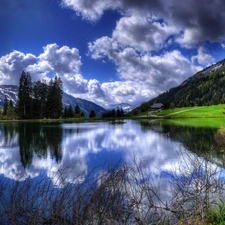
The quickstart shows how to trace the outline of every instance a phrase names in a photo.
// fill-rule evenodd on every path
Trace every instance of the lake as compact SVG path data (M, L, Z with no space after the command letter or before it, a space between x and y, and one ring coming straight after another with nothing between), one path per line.
M169 199L171 194L165 181L174 176L175 170L178 176L183 175L180 166L185 158L187 163L193 157L198 158L220 168L224 167L224 157L223 148L216 143L214 137L217 129L207 128L200 128L184 126L162 125L161 121L156 122L149 120L125 120L123 124L115 124L108 122L60 123L0 123L0 163L1 161L0 174L1 182L7 181L11 184L17 181L24 182L28 180L35 183L44 177L56 188L62 188L70 184L82 183L95 167L94 176L103 170L103 165L116 165L125 163L131 166L134 162L146 174L150 173L162 180L163 187L161 195L165 199ZM208 153L211 148L216 150L206 156L206 152ZM195 168L188 173L193 175ZM58 174L59 170L64 170L64 173Z
M0 154L1 168L0 173L6 178L15 179L28 176L34 178L44 171L56 170L63 166L70 167L75 176L81 175L81 179L87 173L95 167L107 162L114 163L121 161L131 162L134 158L139 162L141 161L143 168L153 170L160 173L164 171L170 171L174 165L180 162L180 158L178 153L185 149L191 152L199 151L200 152L206 150L203 148L218 147L214 140L216 129L210 129L176 126L165 126L158 124L151 123L142 125L141 121L126 120L124 124L113 124L109 122L81 123L10 123L0 124ZM51 175L47 173L50 179Z

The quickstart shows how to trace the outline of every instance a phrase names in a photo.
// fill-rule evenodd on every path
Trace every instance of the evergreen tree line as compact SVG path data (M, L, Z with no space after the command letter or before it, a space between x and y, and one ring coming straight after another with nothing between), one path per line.
M68 106L69 107L65 106L63 114L63 116L65 119L68 118L72 118L77 117L75 118L83 117L85 116L83 112L81 110L78 104L77 103L74 109L74 111L71 104Z
M187 107L196 105L200 106L204 105L205 106L221 104L225 104L225 96L224 92L225 86L225 78L224 74L225 70L221 68L221 71L217 71L209 75L205 76L200 74L199 77L195 76L192 77L183 82L182 84L174 88L172 88L168 91L161 94L155 98L149 101L150 106L154 103L159 102L164 104L164 108L169 108L170 104L173 103L179 107Z
M62 95L63 91L62 90L63 84L61 78L57 77L50 80L49 84L44 80L35 82L34 86L32 86L32 82L30 74L23 71L19 80L18 99L15 107L11 99L9 102L5 95L3 111L2 114L8 119L33 119L54 118L58 118L62 116L62 108L63 110L62 101Z
M120 109L116 109L118 110L114 109L110 110L102 114L102 118L113 117L113 118L116 117L123 117L125 114L122 108Z
M44 80L35 82L34 86L32 86L32 82L30 74L23 71L19 81L18 100L16 106L16 113L19 119L33 119L54 118L52 119L58 118L62 116L62 108L63 110L62 102L62 98L63 90L62 92L63 84L61 78L56 76L55 78L50 80L49 84Z
M66 106L65 106L63 114L63 116L65 119L70 118L76 118L85 117L85 115L83 111L82 112L78 104L76 104L75 108L74 106L74 111L72 106L71 103L68 107ZM89 114L89 118L95 118L97 117L95 111L92 109Z
M67 106L63 109L62 97L63 93L63 83L60 77L57 76L48 83L44 80L40 81L40 80L36 81L33 86L31 78L29 73L23 71L21 75L19 83L18 98L16 106L14 106L12 100L8 100L7 96L5 96L3 109L2 114L5 118L10 119L38 119L49 118L54 119L59 118L63 116L65 118L84 117L84 114L77 103L73 111L72 105ZM95 111L91 110L89 115L90 119L96 117Z

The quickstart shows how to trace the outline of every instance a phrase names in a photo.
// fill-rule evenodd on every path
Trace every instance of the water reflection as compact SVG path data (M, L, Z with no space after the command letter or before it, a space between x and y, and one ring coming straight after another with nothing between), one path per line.
M62 140L62 129L58 126L42 126L38 123L32 124L34 123L19 123L17 128L18 132L18 142L21 161L22 165L24 166L24 168L28 167L32 164L33 154L35 153L38 157L39 158L47 159L48 154L50 155L51 159L55 159L56 162L59 162L62 158L62 150L61 146Z
M0 171L6 178L10 178L15 180L28 177L36 177L45 170L47 175L52 180L55 185L59 185L61 180L68 182L82 181L87 173L94 167L102 164L106 162L117 162L120 160L130 163L135 157L136 163L142 165L143 170L150 171L160 174L167 174L179 165L181 158L179 153L187 149L193 152L196 148L200 154L213 145L217 147L214 141L214 134L216 130L169 126L153 125L142 125L138 122L129 120L124 124L114 125L107 122L102 123L58 124L24 123L0 124L0 160L1 164ZM56 172L63 168L65 169L64 177L57 177ZM221 159L217 158L216 162L223 166Z

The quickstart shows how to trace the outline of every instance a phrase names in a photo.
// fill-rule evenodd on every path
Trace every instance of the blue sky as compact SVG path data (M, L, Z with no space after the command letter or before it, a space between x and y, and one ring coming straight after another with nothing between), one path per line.
M0 84L13 84L18 85L20 76L23 70L30 73L33 81L43 79L47 80L54 75L60 76L63 81L65 91L69 94L92 101L106 108L113 104L126 103L136 106L181 83L186 79L205 67L225 58L225 32L224 28L225 14L225 5L222 0L208 1L202 1L190 0L186 1L172 0L91 0L1 0L0 17L0 29L1 33L0 40Z

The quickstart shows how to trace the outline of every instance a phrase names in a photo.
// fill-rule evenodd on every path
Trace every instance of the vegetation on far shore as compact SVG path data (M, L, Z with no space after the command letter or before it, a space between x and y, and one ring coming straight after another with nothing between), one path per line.
M223 104L218 104L220 105L204 106L197 106L182 108L178 108L163 110L159 113L161 117L162 116L168 116L172 118L184 118L182 117L189 118L225 118L225 105Z
M225 105L223 104L218 104L220 105L206 106L198 106L179 108L161 110L160 112L158 111L145 111L132 116L131 118L136 119L151 119L160 120L160 123L164 125L190 126L193 127L203 127L214 128L219 129L217 128L225 127Z
M77 103L73 110L73 108L71 104L63 108L62 93L63 95L63 83L60 77L51 78L48 84L45 80L38 80L33 84L31 79L31 75L23 71L20 78L19 85L19 89L17 95L17 102L13 103L12 99L8 100L7 94L4 99L4 105L2 109L0 107L0 120L9 120L13 121L20 120L39 120L46 121L67 119L73 119L84 120L85 116L83 111L81 111L80 107ZM97 117L94 109L91 109L87 118L94 119Z
M139 116L148 117L154 117L173 118L225 118L225 104L218 104L220 105L204 106L199 106L187 107L168 109L163 109L159 111L158 110L154 111L151 111L147 110L143 112L137 114L133 117L141 117ZM149 113L150 111L150 115Z
M136 115L125 115L122 117L110 117L96 118L95 116L92 118L86 118L82 116L67 118L62 117L55 119L49 119L45 118L41 119L18 120L14 119L13 121L20 121L33 122L37 121L44 122L80 122L87 121L112 120L135 119L147 118L156 119L167 119L163 123L168 125L172 124L193 126L197 126L218 127L225 126L225 107L224 103L219 105L207 106L198 106L181 108L167 109L159 111L148 111L142 112ZM0 120L9 121L11 120L0 114ZM207 121L205 120L207 117Z

